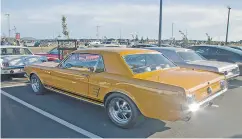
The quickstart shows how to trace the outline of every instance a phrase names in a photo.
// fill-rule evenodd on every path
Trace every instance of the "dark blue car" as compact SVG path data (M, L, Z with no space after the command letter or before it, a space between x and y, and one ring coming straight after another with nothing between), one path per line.
M189 48L195 51L207 59L212 60L227 62L234 63L238 64L240 69L240 73L242 70L242 51L226 46L218 46L205 45L201 45L197 46L193 46Z

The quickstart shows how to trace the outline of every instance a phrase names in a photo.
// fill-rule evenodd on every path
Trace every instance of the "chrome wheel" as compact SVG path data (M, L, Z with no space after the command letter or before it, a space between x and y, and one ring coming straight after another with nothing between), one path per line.
M132 115L132 111L130 105L129 106L128 102L121 98L114 98L110 101L109 106L109 107L108 111L112 119L116 122L120 124L127 124L131 119Z
M38 78L34 77L32 77L31 80L31 85L34 92L39 92L40 86L40 82Z

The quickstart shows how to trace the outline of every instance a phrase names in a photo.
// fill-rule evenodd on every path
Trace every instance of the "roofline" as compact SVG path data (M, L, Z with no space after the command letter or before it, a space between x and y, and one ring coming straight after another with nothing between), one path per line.
M195 51L190 49L185 48L181 48L171 47L144 47L148 49L149 49L149 48L154 48L166 50L175 51L175 52L182 51L186 51L184 50L189 51ZM151 49L152 50L154 49Z

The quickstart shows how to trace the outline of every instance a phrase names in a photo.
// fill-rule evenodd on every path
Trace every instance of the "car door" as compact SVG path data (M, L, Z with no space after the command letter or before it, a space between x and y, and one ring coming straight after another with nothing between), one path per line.
M97 63L97 59L99 55L92 54L88 54L74 53L67 57L59 66L54 72L53 70L51 74L54 79L55 83L55 87L60 89L63 90L80 95L84 95L87 96L89 91L88 92L89 86L89 79L90 77L93 73L94 68Z
M102 99L105 94L110 88L112 84L110 83L112 82L111 80L113 79L111 74L110 74L105 71L105 67L103 59L104 58L100 55L97 66L96 65L94 73L90 75L89 82L89 91L88 96L91 98L96 99L102 101Z

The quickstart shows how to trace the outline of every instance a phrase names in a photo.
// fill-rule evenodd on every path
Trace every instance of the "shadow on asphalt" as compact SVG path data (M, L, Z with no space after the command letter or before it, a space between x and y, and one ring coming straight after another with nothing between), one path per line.
M240 135L235 135L228 138L242 138L242 134Z
M116 126L109 120L107 115L103 107L88 103L60 94L50 91L46 91L45 95L37 95L33 94L30 86L18 86L14 87L2 88L4 91L32 105L48 112L79 127L84 129L97 135L104 138L127 138L125 137L134 138L146 138L152 135L157 132L161 132L165 131L169 129L163 121L147 118L143 121L131 129L122 129Z
M229 87L227 88L232 89L233 89L237 88L242 87L242 80L236 79L232 79L234 80L230 80L229 83Z

